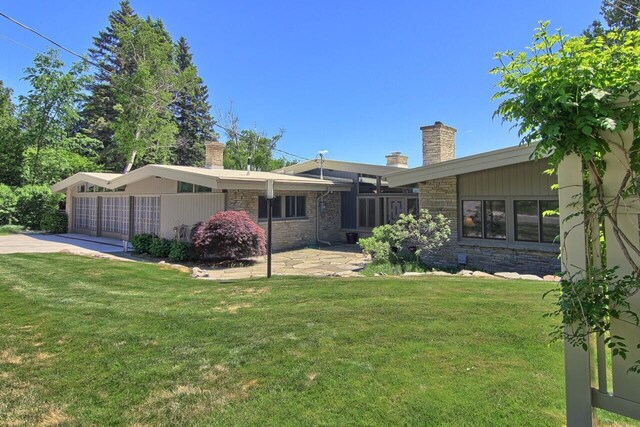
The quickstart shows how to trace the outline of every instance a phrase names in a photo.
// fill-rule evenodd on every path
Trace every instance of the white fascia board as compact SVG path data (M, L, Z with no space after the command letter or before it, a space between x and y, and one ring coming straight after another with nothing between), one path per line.
M451 176L459 175L506 166L530 161L535 148L534 145L513 147L484 153L411 169L404 171L391 174L384 177L391 187L399 187Z
M95 185L104 187L108 187L109 181L104 179L99 178L89 174L83 172L79 172L59 182L52 185L51 188L52 192L64 192L68 188L74 185L86 182Z
M218 179L213 176L172 169L154 165L148 165L110 181L108 188L114 189L119 187L146 179L152 177L158 177L178 181L182 181L215 189L219 189L218 184Z

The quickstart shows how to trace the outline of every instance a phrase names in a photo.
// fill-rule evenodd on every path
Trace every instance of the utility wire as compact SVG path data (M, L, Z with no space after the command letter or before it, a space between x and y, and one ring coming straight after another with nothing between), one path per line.
M49 37L23 23L0 11L0 16L45 40L86 63L109 73L113 72L103 65L92 61L85 56L78 53L68 48ZM223 130L233 138L237 139L237 132L227 128L216 121L214 125ZM308 158L290 153L279 149L273 148L272 150L303 160L311 160ZM132 85L147 94L159 98L158 95L136 84ZM9 40L19 45L21 44L5 36ZM25 45L21 45L24 47L33 50L35 50Z

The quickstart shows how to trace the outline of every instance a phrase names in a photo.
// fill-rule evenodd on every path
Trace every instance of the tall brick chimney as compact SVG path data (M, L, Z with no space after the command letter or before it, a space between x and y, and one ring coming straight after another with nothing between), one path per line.
M437 120L433 125L421 127L422 135L422 143L423 165L429 165L444 161L455 159L455 139L456 129L445 125Z
M205 143L205 168L210 169L223 169L223 155L225 144L221 143L217 141L210 141Z
M402 168L408 168L408 157L402 154L398 151L394 151L387 155L386 154L387 166Z

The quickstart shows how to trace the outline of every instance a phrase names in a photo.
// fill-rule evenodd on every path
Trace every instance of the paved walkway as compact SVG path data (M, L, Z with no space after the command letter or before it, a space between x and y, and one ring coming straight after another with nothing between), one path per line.
M88 254L105 253L117 253L123 250L122 242L118 240L77 234L66 234L62 235L31 233L25 234L15 234L0 236L0 254L23 253L51 253L63 251L68 251L74 253L84 253Z
M319 248L307 248L277 253L273 254L272 261L272 275L335 276L347 277L360 275L356 272L364 266L365 257L357 245L338 245ZM266 276L266 257L258 257L254 265L242 267L208 269L209 279L219 280L252 278Z

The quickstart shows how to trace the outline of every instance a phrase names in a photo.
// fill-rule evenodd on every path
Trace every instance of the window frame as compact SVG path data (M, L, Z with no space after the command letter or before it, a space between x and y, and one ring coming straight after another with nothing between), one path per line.
M307 218L306 199L306 195L284 195L284 202L280 207L284 206L284 213L283 218L292 219ZM293 201L293 215L289 215L289 207L290 201ZM302 209L302 214L299 214L299 209L301 205Z
M518 195L512 196L478 195L458 195L458 211L457 215L458 225L458 242L463 245L475 245L491 247L508 247L525 249L530 248L544 251L557 250L558 246L558 241L542 241L541 237L539 241L530 241L516 240L516 218L515 201L537 201L539 207L541 203L550 202L557 205L559 199L550 195ZM484 237L485 224L484 223L484 203L482 203L482 237L464 236L464 202L477 201L483 202L490 200L505 200L506 235L506 239L493 239ZM540 218L543 211L539 211Z

